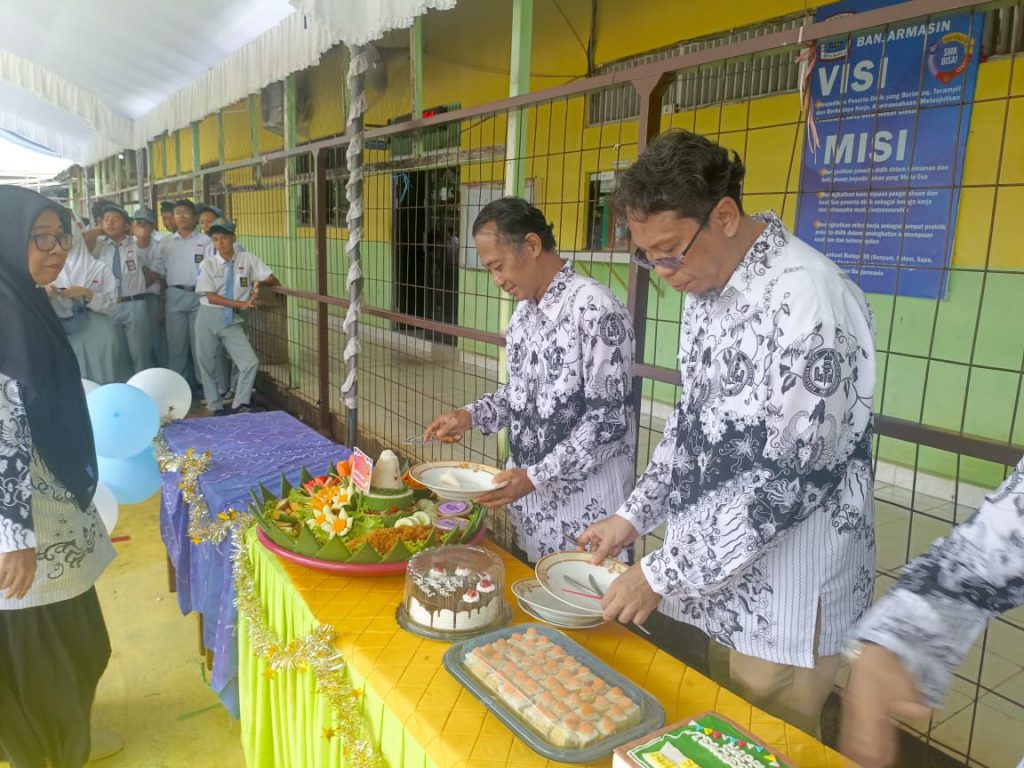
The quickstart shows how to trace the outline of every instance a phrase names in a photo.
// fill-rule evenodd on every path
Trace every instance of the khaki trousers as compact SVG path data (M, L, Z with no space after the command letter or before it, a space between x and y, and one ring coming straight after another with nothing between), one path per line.
M818 656L817 651L821 621L815 628L814 643L815 653L813 669L781 664L743 654L714 642L709 643L709 663L712 678L757 707L797 727L820 740L821 736L820 726L822 709L833 687L842 662L842 655Z
M715 679L753 705L795 726L816 738L821 739L820 724L822 709L834 685L843 656L815 657L815 667L811 669L780 664L742 654L712 642L710 652ZM728 669L727 676L719 676L718 669Z

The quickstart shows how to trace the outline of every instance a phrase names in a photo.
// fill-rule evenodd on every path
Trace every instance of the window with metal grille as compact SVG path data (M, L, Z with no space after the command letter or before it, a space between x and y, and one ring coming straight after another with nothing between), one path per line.
M694 70L679 72L663 96L663 113L670 113L692 109L706 105L797 90L799 67L790 51L776 54L720 63ZM671 47L607 65L599 69L600 74L625 70L633 67L798 27L805 21L803 15L795 15L738 29L728 33L680 43ZM588 96L588 124L593 125L637 118L639 112L639 96L629 83L623 83L593 93Z
M612 198L617 182L616 172L609 172L591 173L589 181L588 191L587 247L593 252L627 252L629 248L629 233L627 221L615 214Z
M1007 7L993 8L985 13L982 41L982 50L985 57L1016 54L1024 50L1024 6L1018 3Z
M460 146L461 136L461 127L459 121L422 129L414 134L403 134L391 137L389 141L392 159L414 156L414 142L419 141L419 152L425 154ZM460 104L452 104L425 109L422 114L424 120L435 116L459 109ZM389 125L406 122L411 119L411 113L387 120Z
M347 194L347 183L348 179L346 153L346 147L336 147L327 150L326 175L326 185L328 226L343 227L347 226L347 216L349 205Z
M326 185L328 226L345 227L349 205L346 190L348 176L345 146L326 149L327 157L325 173ZM312 154L298 155L295 159L295 168L292 182L296 188L296 225L305 227L314 226L314 193L315 177Z
M797 90L799 67L790 51L776 54L720 63L698 69L679 72L663 97L663 113L677 112L717 103L782 93ZM728 33L680 43L668 48L606 65L598 70L598 74L620 71L641 65L798 27L804 22L804 15L795 15L739 29ZM984 13L983 52L986 57L1015 54L1024 51L1024 6L1019 2L1004 7L992 8ZM639 113L639 96L627 82L594 92L588 96L588 124L593 125L637 118Z
M296 156L295 161L295 177L292 182L297 184L296 209L296 226L313 226L313 179L312 156L308 153Z
M231 218L231 213L228 207L228 201L227 188L224 182L224 174L221 172L212 172L204 175L202 184L203 194L203 200L206 204L218 208L223 211L226 218Z

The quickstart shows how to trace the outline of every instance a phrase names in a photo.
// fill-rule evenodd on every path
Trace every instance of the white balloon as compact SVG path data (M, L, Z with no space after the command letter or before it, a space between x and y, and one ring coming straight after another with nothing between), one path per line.
M102 483L98 483L93 500L93 502L107 530L108 535L112 535L119 518L119 505L112 491Z
M157 405L162 420L168 417L172 419L184 419L188 414L192 404L192 393L189 384L182 376L171 370L163 368L150 368L138 373L128 380L128 384L141 390L150 396Z
M98 383L83 378L82 381L83 388L86 395L100 387Z

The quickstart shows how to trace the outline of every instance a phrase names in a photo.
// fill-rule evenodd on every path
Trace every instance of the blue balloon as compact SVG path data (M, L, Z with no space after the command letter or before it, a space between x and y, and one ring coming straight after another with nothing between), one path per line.
M159 467L152 447L147 447L137 455L124 459L98 458L99 478L111 491L120 504L132 504L144 501L160 490L161 481Z
M87 403L93 430L97 456L112 459L124 459L135 456L149 446L159 431L160 422L158 406L146 393L136 387L125 384L107 384L87 394Z

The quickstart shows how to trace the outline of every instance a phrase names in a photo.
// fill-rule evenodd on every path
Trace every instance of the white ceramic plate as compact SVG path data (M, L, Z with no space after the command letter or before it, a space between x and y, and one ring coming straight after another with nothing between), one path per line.
M595 600L591 610L581 610L567 604L551 595L540 583L535 577L515 582L512 586L512 590L520 604L529 608L532 613L551 617L565 623L584 622L592 622L596 617L601 618L600 602Z
M590 563L591 554L586 552L567 551L547 555L538 562L535 569L537 579L549 593L557 599L582 611L594 613L594 604L600 604L600 600L595 598L589 579L593 577L601 593L606 593L613 580L627 570L627 566L619 561L608 558L598 566Z
M502 472L498 468L472 462L446 461L421 463L411 468L409 474L412 480L426 487L436 494L440 499L447 500L470 501L488 492L506 486L508 481L496 485L493 478Z
M576 630L592 628L600 626L605 623L603 619L599 617L596 619L567 623L556 617L539 610L535 611L526 603L520 599L518 600L519 606L524 613L533 618L556 627L564 629Z

